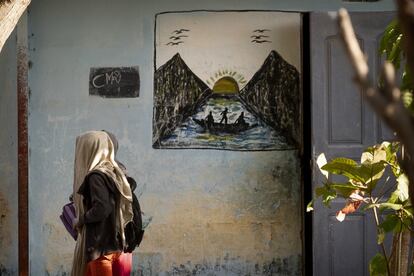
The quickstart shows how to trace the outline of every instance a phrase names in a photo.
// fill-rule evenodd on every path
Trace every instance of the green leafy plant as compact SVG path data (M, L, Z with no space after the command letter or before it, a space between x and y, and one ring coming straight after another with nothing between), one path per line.
M398 253L398 244L388 253L383 243L387 233L400 238L402 233L410 231L413 220L413 210L408 193L408 180L398 163L398 155L401 150L398 142L385 142L368 148L362 153L360 162L342 157L333 159L327 162L323 153L318 157L317 163L325 179L323 185L315 190L316 198L320 198L326 207L330 207L331 202L337 198L342 198L346 200L345 206L335 214L339 221L345 220L346 216L355 212L373 212L377 231L377 241L383 251L376 255L370 262L369 266L371 275L402 275L398 273L391 273L391 271L399 271L401 261ZM332 181L332 175L340 176L343 181ZM313 209L313 201L308 206L308 211Z
M381 39L379 53L385 55L386 59L392 63L397 71L401 69L401 82L400 89L402 92L402 98L405 106L414 114L414 103L413 98L414 88L414 84L412 72L409 71L408 66L405 61L406 59L406 55L404 51L402 46L403 40L403 36L402 31L397 19L395 19L387 26Z

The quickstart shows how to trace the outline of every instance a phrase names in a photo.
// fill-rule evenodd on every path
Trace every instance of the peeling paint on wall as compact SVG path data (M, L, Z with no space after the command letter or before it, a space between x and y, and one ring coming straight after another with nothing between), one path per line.
M162 255L158 253L134 253L133 257L133 270L131 274L132 276L145 275L157 275L160 270L160 266L162 261Z
M9 206L8 201L4 194L0 192L0 246L2 253L1 255L0 253L0 264L5 261L8 255L6 249L10 247L12 243L11 244L12 239L10 234L11 229L10 220L10 210ZM0 271L3 271L5 268L0 265ZM4 275L1 272L0 275Z
M227 254L222 257L218 258L213 262L193 263L191 260L181 264L173 264L168 271L166 271L159 273L153 273L159 269L152 266L154 262L146 260L138 269L133 270L132 275L175 275L179 276L198 275L231 276L252 275L293 275L291 276L301 275L300 264L300 255L283 258L275 258L267 262L262 262L260 263L243 259L239 256L233 257ZM141 254L138 254L138 260L141 259ZM157 259L159 256L154 255ZM155 262L157 264L156 259Z
M42 228L42 232L47 242L46 243L44 254L45 254L45 268L47 275L57 275L61 276L66 275L70 275L73 255L74 242L72 238L67 233L65 227L57 220L53 223L47 223L43 224ZM49 221L53 221L51 218Z
M3 276L13 276L17 274L16 270L7 268L2 264L0 262L0 275Z
M141 204L153 212L154 219L150 226L139 252L158 252L163 256L160 271L172 273L174 267L179 271L182 264L192 263L191 270L196 269L196 265L204 267L205 275L209 275L207 267L213 267L219 257L221 263L225 256L236 258L239 268L247 274L253 271L250 264L255 263L260 267L256 275L269 275L262 268L267 265L268 271L281 270L289 268L289 272L276 273L276 275L293 275L300 270L301 240L300 232L301 226L299 163L296 152L286 152L282 154L274 154L272 159L251 157L241 162L233 161L227 165L232 174L215 175L215 166L199 172L200 179L207 180L206 188L201 189L196 183L191 187L182 187L165 195L144 193ZM284 265L274 268L278 262L292 257L296 256L296 262L289 261L292 267ZM184 177L170 178L170 185L186 181ZM217 167L223 165L218 161ZM223 276L230 271L222 272Z
M218 275L228 276L233 275L237 276L246 275L300 275L300 269L298 269L300 264L299 260L299 256L291 256L287 258L278 258L274 259L270 262L258 263L252 262L248 260L244 260L239 257L231 257L227 254L223 259L219 259L214 263L192 264L190 260L187 264L182 264L175 266L167 273L171 275Z

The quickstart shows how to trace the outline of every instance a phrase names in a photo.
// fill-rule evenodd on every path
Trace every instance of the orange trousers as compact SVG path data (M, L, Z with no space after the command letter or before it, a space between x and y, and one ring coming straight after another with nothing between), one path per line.
M111 253L113 254L104 255L97 259L93 261L88 262L87 267L87 271L86 276L129 276L131 272L132 264L132 253Z

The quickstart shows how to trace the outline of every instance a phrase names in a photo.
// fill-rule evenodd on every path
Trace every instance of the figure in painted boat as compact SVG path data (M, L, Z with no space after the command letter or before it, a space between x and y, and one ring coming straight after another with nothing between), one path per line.
M219 114L222 115L222 120L221 118L220 125L224 120L225 125L227 125L228 120L227 116L228 110L227 106L224 110L225 111L223 111Z
M206 127L209 128L214 125L214 118L212 114L212 111L210 111L208 117L207 115L205 119Z
M243 125L247 123L246 122L244 118L244 112L241 112L241 113L235 122L235 124L239 124Z

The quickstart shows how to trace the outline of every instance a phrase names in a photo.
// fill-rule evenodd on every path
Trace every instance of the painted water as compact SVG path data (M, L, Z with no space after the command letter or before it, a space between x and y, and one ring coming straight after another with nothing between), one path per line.
M282 150L293 149L293 147L287 144L285 138L275 130L264 123L247 110L237 96L231 97L211 97L203 106L199 107L196 114L186 119L172 134L161 141L162 147L173 148L203 148L218 149L241 150ZM219 122L222 118L221 112L226 108L228 109L228 124L234 123L242 112L244 112L244 120L249 124L250 128L237 134L225 133L211 133L195 122L192 118L201 120L206 118L211 110L214 118L214 122Z

